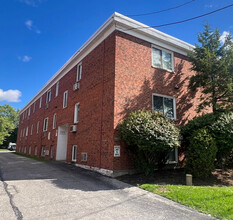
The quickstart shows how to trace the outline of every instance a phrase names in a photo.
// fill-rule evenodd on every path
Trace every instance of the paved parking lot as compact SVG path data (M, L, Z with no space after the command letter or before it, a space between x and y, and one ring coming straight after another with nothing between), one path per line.
M213 219L208 216L200 213L159 196L153 194L111 178L105 177L99 174L59 162L42 162L19 156L12 153L0 153L0 220L21 219L67 219L155 219L180 219Z

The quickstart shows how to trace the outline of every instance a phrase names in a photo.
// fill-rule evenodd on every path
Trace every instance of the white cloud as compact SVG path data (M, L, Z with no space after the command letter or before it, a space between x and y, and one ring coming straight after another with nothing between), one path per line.
M26 55L22 57L20 56L19 55L18 59L23 62L28 62L33 58L31 57Z
M26 3L25 4L33 7L37 7L39 3L40 3L44 0L18 0L22 3Z
M226 38L230 33L227 31L223 31L222 36L221 34L220 39L221 43L225 43Z
M18 99L21 97L22 93L18 90L10 90L12 89L4 91L1 88L0 90L0 101L15 102L19 102L22 100Z
M27 20L25 23L25 25L29 30L33 31L38 34L39 34L42 32L34 25L32 20Z

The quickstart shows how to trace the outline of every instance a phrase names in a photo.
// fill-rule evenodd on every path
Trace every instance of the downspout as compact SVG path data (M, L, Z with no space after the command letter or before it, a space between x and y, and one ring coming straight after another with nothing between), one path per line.
M102 139L103 123L103 105L104 99L103 101L104 91L104 76L105 60L105 39L103 42L103 60L102 69L103 67L102 76L102 90L101 105L101 115L100 120L101 118L100 127L100 159L99 157L100 163L99 167L101 170L101 164L102 166L101 162L102 156Z

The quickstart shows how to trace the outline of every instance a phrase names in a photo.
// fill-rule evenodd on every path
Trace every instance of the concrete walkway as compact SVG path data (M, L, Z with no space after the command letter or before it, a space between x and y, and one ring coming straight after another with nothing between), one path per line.
M67 164L56 162L41 162L16 155L12 153L0 153L0 220L21 219L57 219L132 219L152 219L154 220L167 219L191 220L214 219L208 216L159 196L153 194L111 178L105 177L99 174L84 170Z

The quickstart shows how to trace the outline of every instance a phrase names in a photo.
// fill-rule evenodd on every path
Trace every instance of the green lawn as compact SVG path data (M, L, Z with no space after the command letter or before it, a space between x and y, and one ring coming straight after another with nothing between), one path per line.
M149 184L145 184L140 186L141 188L163 196L172 200L183 204L195 209L204 213L211 214L211 215L220 219L229 219L233 220L233 187L204 187L194 186L172 185L161 185Z
M8 149L0 149L0 151L8 151Z

